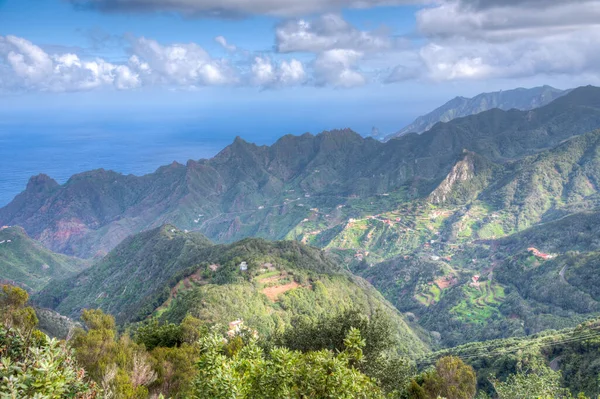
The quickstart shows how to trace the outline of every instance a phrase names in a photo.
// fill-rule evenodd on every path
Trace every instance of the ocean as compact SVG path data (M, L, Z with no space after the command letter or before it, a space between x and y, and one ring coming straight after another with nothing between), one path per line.
M195 160L212 157L230 143L235 136L235 132L228 134L203 133L199 130L191 132L184 128L142 124L134 125L102 126L84 125L52 126L21 123L17 125L0 124L0 207L6 205L18 194L24 190L30 177L42 173L49 175L60 183L64 183L74 174L89 170L102 168L126 174L142 175L153 172L160 166L177 161L184 164L189 159Z

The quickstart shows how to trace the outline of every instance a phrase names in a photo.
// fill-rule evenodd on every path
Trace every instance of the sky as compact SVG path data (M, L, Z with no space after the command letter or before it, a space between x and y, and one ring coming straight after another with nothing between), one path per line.
M349 127L367 135L374 125L385 134L398 130L417 116L458 95L471 96L482 92L548 84L562 89L600 82L600 0L161 0L0 0L0 120L18 125L23 120L47 125L139 120L165 124L185 121L229 134L248 135L250 140L262 130L272 132L268 136Z

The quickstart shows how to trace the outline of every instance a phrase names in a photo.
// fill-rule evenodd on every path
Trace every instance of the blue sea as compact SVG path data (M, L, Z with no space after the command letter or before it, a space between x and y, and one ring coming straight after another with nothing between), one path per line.
M41 173L49 175L60 183L66 182L71 175L93 169L101 168L113 170L126 174L142 175L152 172L162 165L177 161L183 163L190 159L208 158L213 156L230 142L231 137L186 133L184 129L176 131L164 126L136 125L102 126L78 125L60 126L41 126L20 123L16 125L0 125L0 206L4 206L24 189L30 177Z
M42 173L49 175L61 184L65 183L72 175L90 170L102 168L126 174L142 175L154 172L159 167L176 161L185 164L189 159L196 160L212 157L232 142L237 135L255 144L271 144L286 134L300 135L307 132L316 133L326 130L349 127L364 135L369 134L373 125L380 127L383 134L395 131L411 118L395 110L392 104L376 113L366 114L324 110L308 112L302 108L295 111L248 112L242 113L237 109L231 116L221 113L199 115L189 111L163 113L123 111L109 114L74 112L31 112L26 110L22 113L0 111L0 207L6 205L18 194L24 190L30 177Z

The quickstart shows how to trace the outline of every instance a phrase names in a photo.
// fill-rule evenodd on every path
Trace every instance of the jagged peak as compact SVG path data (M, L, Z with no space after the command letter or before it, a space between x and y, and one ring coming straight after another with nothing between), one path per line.
M29 180L27 186L27 190L38 188L51 188L60 186L58 182L45 174L37 174L39 175L32 176Z

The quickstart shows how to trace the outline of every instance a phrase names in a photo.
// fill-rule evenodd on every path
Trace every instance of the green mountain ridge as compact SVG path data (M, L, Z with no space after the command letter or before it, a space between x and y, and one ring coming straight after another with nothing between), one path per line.
M517 109L525 111L543 106L568 93L569 91L559 90L549 86L543 86L530 89L521 88L512 90L480 94L472 98L457 97L431 112L425 115L419 117L413 122L399 131L385 137L385 141L410 133L422 133L432 128L436 123L443 122L448 122L454 119L471 115L486 111L495 108L504 110Z

